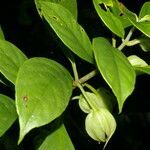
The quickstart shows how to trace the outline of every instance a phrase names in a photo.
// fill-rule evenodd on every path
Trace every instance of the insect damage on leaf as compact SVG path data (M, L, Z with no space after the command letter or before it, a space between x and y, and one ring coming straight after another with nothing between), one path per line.
M24 97L23 95L23 99L22 97L23 102L25 105L26 108L27 106L28 96L26 94Z
M106 5L105 5L102 3L98 5L105 11L107 11L107 9Z
M52 17L53 19L58 21L60 19L58 17L54 16Z

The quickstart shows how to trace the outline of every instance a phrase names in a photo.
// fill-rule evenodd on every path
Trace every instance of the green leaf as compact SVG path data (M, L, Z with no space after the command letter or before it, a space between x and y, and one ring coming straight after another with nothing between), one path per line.
M60 127L50 134L49 134L42 144L39 148L38 150L74 150L74 147L66 130L64 125L62 124Z
M113 1L113 5L110 7L109 8L112 13L121 21L124 28L126 28L132 25L126 16L123 12L122 9L126 9L126 8L122 3L117 0L113 0L112 3Z
M16 79L19 68L24 62L27 58L16 46L9 42L8 41L0 40L0 72L10 81L14 84L15 84Z
M77 55L83 59L91 63L94 63L93 52L91 43L86 33L82 27L78 24L74 18L74 16L65 8L58 4L47 2L42 2L41 5L42 14L50 25L54 30L58 36L63 42L66 46L67 46Z
M139 67L144 67L149 65L144 61L144 60L139 57L135 55L130 55L128 58L128 59L132 66Z
M132 55L128 57L128 59L131 64L134 68L136 72L136 75L140 75L145 73L150 75L150 67L144 60L139 57L135 55Z
M123 13L125 13L132 25L142 32L144 34L149 37L150 37L150 20L145 20L145 17L143 20L142 18L140 19L136 16L137 15L127 10Z
M150 51L150 38L149 38L145 36L141 36L138 40L140 41L140 46L143 51L148 52Z
M0 78L0 83L5 84L3 85L7 85L1 80Z
M16 112L14 100L13 100L10 98L4 95L0 94L0 136L2 136L10 127L14 122L15 121L17 117L17 113Z
M109 8L107 8L107 3L102 2L104 1L98 0L93 0L94 6L99 16L106 26L115 34L122 38L124 37L125 31L124 33L124 28L122 23L118 17L117 17L112 13L111 12ZM106 10L104 10L101 6L103 4L105 8L106 6ZM109 4L108 6L112 4L110 2L110 4L108 3Z
M135 71L136 69L137 75L145 74L143 73L150 75L150 66L147 66L143 67L134 67Z
M119 107L119 112L123 111L122 110L123 105L126 99L132 92L134 88L135 80L135 72L131 65L128 61L126 57L124 56L122 52L121 52L117 49L111 46L109 42L106 39L102 38L95 38L93 41L93 47L97 65L103 77L108 84L111 88L113 92L117 98L118 103Z
M32 129L49 123L62 114L69 102L70 97L72 92L72 78L66 69L55 61L44 58L33 58L28 60L23 64L19 70L16 82L16 102L17 112L19 116L20 131L20 135L19 142L20 143L26 134Z
M5 39L1 26L0 27L0 39L3 40Z
M40 3L43 2L51 2L56 3L61 5L67 9L71 12L75 19L77 19L77 4L76 0L35 0L35 3L38 9L42 8L41 7Z
M142 18L146 15L150 15L150 2L145 2L142 7L140 11L139 18Z

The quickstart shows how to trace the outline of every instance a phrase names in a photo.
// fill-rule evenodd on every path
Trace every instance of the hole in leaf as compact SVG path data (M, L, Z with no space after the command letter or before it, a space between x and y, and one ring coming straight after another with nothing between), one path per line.
M106 5L102 4L104 3L98 5L105 11L107 11L107 9Z
M123 16L125 14L121 13L120 12L119 16Z
M56 20L57 20L59 19L55 16L51 17Z

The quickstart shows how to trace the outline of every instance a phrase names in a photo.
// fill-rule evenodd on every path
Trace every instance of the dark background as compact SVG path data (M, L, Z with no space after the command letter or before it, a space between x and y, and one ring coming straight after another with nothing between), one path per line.
M66 67L71 71L70 65L68 61L61 50L66 48L57 37L53 31L41 20L36 10L33 0L8 0L6 1L1 1L0 8L0 24L4 32L6 40L10 41L18 47L29 57L45 57L56 60L62 64ZM149 136L150 134L150 98L149 93L150 77L147 75L143 75L137 77L136 87L133 93L127 100L125 103L123 111L119 116L116 111L114 115L117 121L117 129L115 133L109 143L106 149L111 150L150 150ZM81 111L78 106L77 102L71 102L65 113L67 114L65 120L65 124L76 150L99 150L103 148L103 143L99 144L88 137L84 129L84 123L85 115ZM80 24L84 27L88 34L91 39L97 36L104 36L110 39L111 33L101 22L95 11L91 0L78 0L78 20ZM16 146L19 131L18 122L17 120L14 125L10 129L0 140L0 150L30 149L34 149L34 144L36 143L34 138L38 133L38 129L33 130L26 136L24 140L20 145L21 146ZM125 53L126 55L135 54L142 58L150 64L150 54L144 52L140 50L139 46L135 46L134 49L132 48L127 49ZM138 13L142 5L146 1L142 0L131 0L133 1L121 0L128 8L134 12ZM77 58L79 68L79 72L81 76L87 73L93 69L94 67ZM0 84L0 92L12 97L14 97L14 87L9 83L10 87ZM104 81L97 76L90 81L92 85L99 86L99 84L106 86ZM141 34L136 31L135 36L139 36Z

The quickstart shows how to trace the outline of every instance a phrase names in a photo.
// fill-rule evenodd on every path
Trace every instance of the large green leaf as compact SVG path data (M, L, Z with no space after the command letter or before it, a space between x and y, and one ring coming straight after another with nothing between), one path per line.
M140 16L140 19L144 17L146 15L150 15L150 2L145 2L140 11L139 18Z
M1 26L0 27L0 39L4 40L5 39Z
M23 64L19 70L16 82L16 104L17 110L19 117L20 131L20 135L19 142L21 142L25 135L32 129L46 124L51 122L53 120L59 116L60 116L67 106L72 92L72 78L66 69L62 66L56 62L45 58L33 58L28 60Z
M38 9L42 8L41 7L40 2L50 2L57 3L61 5L70 11L75 18L76 20L77 18L77 4L76 0L35 0L35 3Z
M65 8L58 4L47 2L41 2L41 10L42 14L54 30L58 36L63 42L66 46L67 46L76 54L83 59L91 63L94 63L94 61L92 47L91 43L85 31L84 30L77 22L74 18L74 16Z
M115 48L113 48L107 40L103 38L95 38L93 41L93 47L97 65L103 77L108 84L111 88L113 92L117 98L118 103L119 107L119 112L123 111L122 110L123 105L126 99L132 92L134 88L135 80L135 72L131 65L128 61L126 57L124 56L122 52Z
M0 94L0 136L2 136L14 122L16 120L17 116L16 109L15 110L15 105L14 101L10 98L4 95Z
M19 67L22 65L27 58L16 46L9 42L4 40L0 40L0 72L10 81L15 84L16 79Z
M94 6L99 16L106 26L114 33L120 37L123 38L125 33L124 30L123 24L122 24L121 20L112 13L109 9L109 8L107 8L107 4L110 7L114 6L113 5L113 2L110 0L106 2L105 2L102 0L93 0ZM105 5L103 6L106 7L106 10L104 10L101 6L101 5Z
M47 137L39 148L38 150L74 150L74 147L65 128L66 127L62 124L60 127L47 136Z

